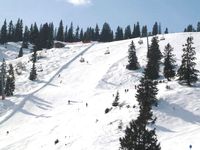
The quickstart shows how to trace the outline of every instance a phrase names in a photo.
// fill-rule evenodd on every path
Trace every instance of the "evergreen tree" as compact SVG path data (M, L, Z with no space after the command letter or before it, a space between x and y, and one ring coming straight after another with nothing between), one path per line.
M24 36L23 37L22 48L28 48L29 34L30 34L29 30L27 26L25 26Z
M30 42L36 46L37 45L39 44L37 44L39 37L39 32L38 27L36 23L33 24L35 25L31 25L30 32Z
M116 33L115 34L115 39L116 41L121 40L123 40L123 29L122 28L118 26L117 29Z
M198 22L197 25L197 32L200 32L200 22Z
M117 106L119 105L119 93L118 90L115 98L115 99L112 104L112 106L116 107Z
M80 37L79 30L80 30L79 26L77 26L75 36L75 42L79 42L80 41Z
M0 80L0 95L2 96L2 100L6 99L5 98L5 87L6 83L5 85L6 81L6 63L4 57L1 65Z
M125 29L124 38L125 39L130 39L131 37L131 28L129 24Z
M67 40L67 42L74 42L74 35L73 24L72 22L68 31Z
M36 67L35 66L35 62L33 62L33 66L32 66L30 74L29 79L33 81L36 80L37 76Z
M9 64L9 68L8 73L6 84L5 92L6 96L12 96L15 89L15 78L12 64Z
M142 27L142 37L146 37L147 35L147 26L146 25Z
M156 21L153 27L152 33L153 35L157 35L158 33L158 29L159 31L158 27L158 23Z
M46 48L49 49L53 47L54 43L54 27L53 23L51 23L49 24L48 33L47 44Z
M135 28L135 35L136 37L140 37L141 35L140 29L140 25L138 21Z
M164 33L167 34L168 34L168 28L166 28Z
M81 27L80 36L80 40L83 41L84 41L83 29Z
M19 18L15 27L15 30L14 35L15 33L14 37L14 41L16 42L24 40L23 39L23 21L20 19Z
M0 40L1 44L3 44L7 43L7 24L6 20L5 20L3 25L1 29L1 36Z
M21 47L19 51L18 58L23 56L23 47Z
M137 37L136 33L137 35L136 31L137 33L136 29L136 25L134 24L132 36L132 38L136 38Z
M163 54L164 58L164 70L163 72L165 73L163 73L166 79L167 78L169 82L171 77L172 79L175 75L175 67L174 62L175 64L174 54L172 54L173 49L169 43L165 46L164 52L164 56Z
M159 76L159 68L160 62L162 55L160 51L157 39L157 37L153 37L152 39L152 43L150 47L149 48L147 55L148 61L147 66L145 70L145 75L149 77L148 78L153 80L158 78Z
M56 38L57 41L64 41L64 29L62 20L61 19L59 26Z
M100 39L100 35L99 31L100 31L98 24L96 24L95 30L94 41L99 41Z
M191 86L191 84L196 82L198 79L197 74L199 71L195 69L196 62L195 64L194 60L196 59L195 56L196 52L195 54L195 47L191 46L193 45L193 37L188 37L187 39L187 43L183 45L183 52L182 59L182 63L179 69L178 70L178 75L179 79L177 79L183 83L185 83L189 86Z
M162 34L162 30L161 23L159 23L158 32L158 34Z
M113 41L113 33L111 29L109 24L105 22L103 25L103 26L100 37L100 41L103 42L109 42Z
M128 60L129 64L127 65L127 69L131 70L135 70L139 68L139 66L138 59L137 59L135 46L133 41L132 41L129 47L128 54L129 52L128 56Z
M10 21L8 27L8 37L7 37L9 42L13 41L14 35L14 26L12 21Z
M147 124L154 123L155 119L153 119L152 106L157 106L157 99L156 97L158 90L155 83L151 80L145 77L143 77L140 82L140 84L138 87L136 96L137 100L139 103L140 109L138 118L134 121L135 120L132 120L127 128L126 127L125 133L125 137L121 138L120 139L121 150L161 150L160 145L157 140L155 129L151 130L147 128Z
M68 34L68 26L65 27L64 37L64 41L67 42Z

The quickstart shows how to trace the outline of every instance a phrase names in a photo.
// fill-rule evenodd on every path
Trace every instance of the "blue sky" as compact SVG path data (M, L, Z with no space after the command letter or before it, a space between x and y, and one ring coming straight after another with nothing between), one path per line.
M182 31L186 25L191 24L195 26L200 19L200 9L199 11L200 4L200 0L4 0L0 6L0 17L1 25L5 18L8 20L17 20L17 18L22 18L25 24L29 25L34 22L38 22L38 24L48 22L52 22L57 26L61 18L65 24L70 24L71 21L73 21L74 25L79 25L84 28L88 26L95 26L96 22L101 27L105 21L109 22L112 28L116 29L117 25L124 27L129 24L133 26L133 24L139 21L141 25L147 24L150 31L155 21L162 22L162 28L168 27L170 32Z

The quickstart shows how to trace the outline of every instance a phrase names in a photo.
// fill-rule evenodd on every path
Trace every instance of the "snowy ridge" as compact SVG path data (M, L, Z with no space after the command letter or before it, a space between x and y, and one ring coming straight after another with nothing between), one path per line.
M130 71L125 68L127 64L128 45L130 44L132 39L107 43L90 43L84 44L80 43L74 44L67 44L65 48L44 50L40 52L40 58L36 64L38 71L38 80L33 82L28 80L29 72L32 65L30 61L30 54L25 55L24 57L9 61L16 67L20 61L25 66L20 75L16 75L16 89L15 96L11 97L7 97L5 101L0 101L0 149L3 150L61 150L65 149L74 150L107 150L119 148L119 137L124 136L124 130L129 121L136 118L138 113L138 107L135 98L136 91L134 87L138 84L147 61L146 58L147 49L146 44L146 38L143 39L144 44L138 44L139 38L135 38L134 42L136 46L138 59L141 69L134 71ZM162 150L174 150L179 149L184 150L188 150L190 144L194 145L192 150L198 150L199 146L200 132L200 82L193 88L179 85L175 80L167 83L161 83L158 85L159 91L158 97L159 101L159 106L154 109L154 113L158 118L155 126L157 129L158 138L161 143ZM165 39L159 42L161 51L163 51L165 45L169 43L174 47L178 68L181 62L182 46L186 41L187 37L191 35L194 37L194 46L196 47L197 67L200 71L200 33L177 33L164 35ZM105 108L111 108L117 89L119 91L120 97L120 102L124 105L120 108L112 108L110 112L105 115ZM171 90L165 89L166 85L170 86ZM109 48L110 54L104 54ZM85 62L80 62L81 57L84 58ZM129 89L128 93L123 92L125 89ZM159 39L163 36L159 34ZM55 144L56 139L59 143ZM72 102L68 103L69 99Z

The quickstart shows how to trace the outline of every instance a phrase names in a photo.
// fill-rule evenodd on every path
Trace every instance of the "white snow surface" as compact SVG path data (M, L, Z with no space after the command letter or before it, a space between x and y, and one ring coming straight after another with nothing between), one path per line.
M65 48L54 48L38 52L40 59L36 62L38 78L35 82L28 79L32 64L30 60L32 54L26 54L21 58L15 59L16 49L10 46L11 51L3 51L1 47L1 56L7 56L7 64L12 63L15 67L20 65L24 67L20 71L20 76L15 73L16 81L16 90L13 97L6 97L5 101L0 101L0 150L62 150L66 149L71 150L116 150L120 148L119 138L124 136L124 131L126 127L132 119L136 119L138 114L138 107L135 95L136 94L135 85L138 85L147 61L146 56L147 51L146 38L143 39L144 44L138 45L139 38L132 39L108 43L89 43L85 44L79 43L68 44ZM169 82L159 83L158 87L159 91L158 95L159 103L158 108L153 108L154 115L158 118L155 125L150 127L155 128L162 150L189 150L189 145L192 144L192 150L199 150L200 145L199 141L200 137L200 82L198 81L194 87L189 87L181 85L175 80ZM178 68L181 62L182 46L190 35L194 37L194 45L196 49L197 64L196 68L200 70L200 33L176 33L164 35L165 39L159 42L161 52L166 44L170 43L174 49ZM136 46L137 54L141 69L134 71L130 71L126 69L127 61L128 47L133 39ZM117 107L112 109L109 113L105 114L105 109L113 107L111 106L117 91L119 91L120 97L121 108ZM110 54L104 54L109 48ZM80 62L81 57L84 58L85 62ZM169 85L171 89L166 89L166 85ZM129 92L125 93L124 89L129 89ZM162 66L160 74L162 79ZM163 36L159 34L159 39ZM57 138L59 142L55 144ZM119 126L123 127L120 130ZM13 43L8 45L15 45Z

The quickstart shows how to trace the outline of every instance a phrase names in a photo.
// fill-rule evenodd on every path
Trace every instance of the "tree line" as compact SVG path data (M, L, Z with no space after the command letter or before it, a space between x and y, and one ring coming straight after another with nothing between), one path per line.
M23 41L22 47L27 49L29 43L33 44L35 49L39 50L43 48L53 48L54 40L68 42L77 42L81 41L84 42L96 41L103 42L107 42L127 39L147 36L147 34L152 35L162 34L161 28L161 24L156 22L155 23L152 28L152 32L147 32L147 26L145 25L141 27L138 21L132 28L129 24L124 30L122 27L118 26L115 32L110 27L109 23L105 22L101 30L98 24L94 27L87 27L85 31L78 26L75 29L72 21L69 27L63 25L63 21L61 20L58 28L55 28L53 23L46 23L42 24L38 27L37 23L30 24L30 27L23 25L23 19L18 19L15 25L12 20L7 23L6 19L1 27L0 34L0 44L4 44L8 42L14 42ZM168 33L168 29L166 28L164 33Z
M200 22L197 22L197 24L195 28L192 24L189 24L184 30L184 32L200 32Z

